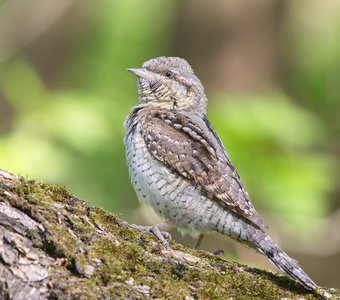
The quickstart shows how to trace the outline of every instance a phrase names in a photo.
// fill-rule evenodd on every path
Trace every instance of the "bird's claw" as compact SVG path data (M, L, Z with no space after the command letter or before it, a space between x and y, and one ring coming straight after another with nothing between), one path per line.
M170 247L169 241L171 240L171 234L165 231L161 231L157 226L155 226L151 228L150 232L156 236L162 243L166 249L169 249Z
M161 231L162 228L158 228L163 226L154 225L156 226L143 226L135 225L136 228L144 232L147 232L152 234L158 239L162 242L163 246L167 249L171 248L170 247L169 241L171 240L171 235L170 233L165 231ZM161 223L160 225L162 225Z

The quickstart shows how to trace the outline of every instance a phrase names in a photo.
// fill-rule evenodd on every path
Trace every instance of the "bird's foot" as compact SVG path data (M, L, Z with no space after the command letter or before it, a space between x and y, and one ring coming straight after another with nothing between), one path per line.
M154 226L147 226L133 225L135 228L141 231L150 233L152 234L162 242L163 246L167 249L171 248L170 247L169 241L171 240L171 234L168 232L162 230L172 224L166 223L161 223Z

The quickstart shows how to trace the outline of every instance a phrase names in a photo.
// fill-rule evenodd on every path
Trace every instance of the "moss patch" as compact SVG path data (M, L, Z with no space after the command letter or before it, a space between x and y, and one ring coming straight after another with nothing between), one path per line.
M113 215L99 208L92 207L84 201L79 199L61 187L21 178L11 180L0 178L0 195L13 206L24 212L36 221L42 224L44 229L39 233L27 231L27 236L38 246L55 259L55 264L50 271L52 292L51 297L70 297L86 299L100 299L105 295L113 298L129 298L133 299L160 298L183 299L187 297L191 299L225 299L229 297L241 298L278 299L283 298L296 299L302 297L306 299L318 299L315 295L307 292L287 276L278 275L231 262L202 251L197 251L172 242L170 251L166 251L160 243L150 235L137 231Z

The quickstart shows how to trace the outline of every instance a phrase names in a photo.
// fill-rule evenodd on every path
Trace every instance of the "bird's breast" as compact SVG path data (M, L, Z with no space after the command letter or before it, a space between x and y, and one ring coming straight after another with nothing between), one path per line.
M154 158L148 149L143 138L140 133L138 124L135 133L129 135L126 139L126 153L131 180L139 200L146 202L149 204L160 214L167 217L171 210L171 201L174 201L181 192L181 183L183 179L173 174L161 163Z

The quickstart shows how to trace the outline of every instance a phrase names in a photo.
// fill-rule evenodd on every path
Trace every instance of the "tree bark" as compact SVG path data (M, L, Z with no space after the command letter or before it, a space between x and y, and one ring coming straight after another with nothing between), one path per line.
M171 250L166 250L153 236L140 232L130 225L108 212L90 205L86 202L77 198L61 187L19 177L0 170L0 299L147 299L152 298L169 299L216 299L257 297L261 299L301 298L310 299L318 299L322 293L325 298L328 294L332 300L340 297L340 291L333 289L320 289L312 293L307 291L285 275L272 273L232 262L205 252L193 250L171 241Z

